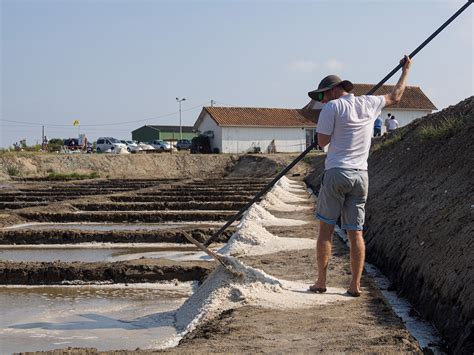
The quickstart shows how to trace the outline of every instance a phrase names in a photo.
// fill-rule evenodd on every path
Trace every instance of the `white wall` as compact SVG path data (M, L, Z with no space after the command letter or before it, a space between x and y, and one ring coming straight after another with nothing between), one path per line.
M222 128L219 126L217 124L210 116L207 112L203 120L197 129L202 133L206 132L207 131L213 131L214 133L214 137L210 138L211 150L215 148L219 148L219 152L222 152Z
M388 113L395 115L396 120L399 122L400 128L410 123L415 119L426 115L432 112L431 110L408 110L392 109L388 108L383 108L381 116L383 123L387 117ZM384 124L382 128L382 134L386 131Z
M252 152L254 147L260 147L262 153L266 153L271 142L275 139L276 152L303 152L306 148L306 141L305 128L294 128L262 127L222 127L222 147L221 152L226 153L241 153Z

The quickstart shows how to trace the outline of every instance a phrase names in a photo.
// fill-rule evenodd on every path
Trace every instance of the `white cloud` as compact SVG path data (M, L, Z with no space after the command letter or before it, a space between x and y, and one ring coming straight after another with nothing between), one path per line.
M295 60L289 63L288 69L292 72L303 73L310 73L314 72L319 68L319 64L317 62L309 60Z
M336 59L328 59L324 64L325 68L336 71L342 70L344 68L344 64L340 61Z

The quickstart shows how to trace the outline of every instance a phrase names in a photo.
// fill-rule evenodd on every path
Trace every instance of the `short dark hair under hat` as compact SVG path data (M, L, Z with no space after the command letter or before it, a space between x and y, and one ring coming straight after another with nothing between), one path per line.
M349 92L353 89L353 85L350 81L346 80L342 80L339 76L335 75L330 75L322 79L318 87L318 89L308 92L308 96L312 99L317 101L318 99L318 93L326 91L331 89L339 85L341 85L345 91Z

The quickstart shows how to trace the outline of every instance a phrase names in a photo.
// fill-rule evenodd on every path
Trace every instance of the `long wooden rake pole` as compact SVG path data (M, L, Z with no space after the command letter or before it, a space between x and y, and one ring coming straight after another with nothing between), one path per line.
M262 196L272 188L281 177L282 177L311 151L316 146L316 142L312 144L284 169L269 183L250 201L243 207L239 210L237 214L232 217L215 233L203 245L208 246L214 242L231 224L237 220L256 202L260 200ZM411 53L408 57L412 58L433 39L468 7L472 4L474 0L470 0L465 4L430 36ZM366 94L371 95L379 88L403 66L403 63L400 63Z

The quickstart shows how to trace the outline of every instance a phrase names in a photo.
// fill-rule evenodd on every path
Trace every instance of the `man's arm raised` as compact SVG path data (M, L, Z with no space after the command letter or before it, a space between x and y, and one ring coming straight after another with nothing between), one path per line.
M389 106L398 103L401 99L405 90L408 72L412 63L412 61L409 57L405 55L403 59L399 62L403 64L402 73L398 82L394 87L390 94L384 95L385 101L385 106Z

